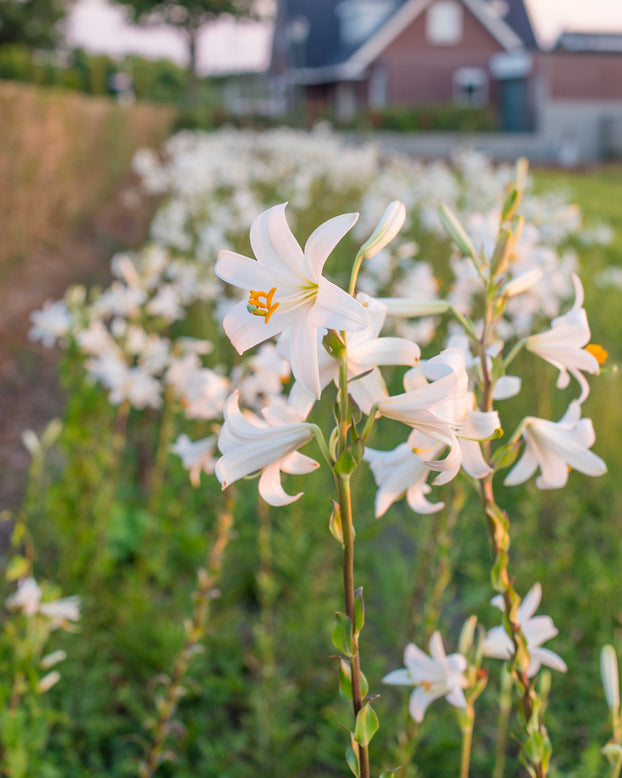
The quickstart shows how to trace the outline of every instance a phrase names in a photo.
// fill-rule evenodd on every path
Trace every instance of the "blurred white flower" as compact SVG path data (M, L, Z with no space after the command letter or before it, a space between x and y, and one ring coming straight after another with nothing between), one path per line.
M52 621L53 626L62 626L67 622L80 620L80 598L76 596L67 597L48 602L41 602L42 592L34 578L30 577L19 580L17 590L5 600L5 606L11 610L19 610L27 616L33 616L37 613L44 615Z
M31 341L41 341L46 348L51 348L55 344L57 340L65 335L69 332L72 325L72 317L64 301L60 300L55 302L49 301L44 302L42 309L33 312L30 318L33 325L29 331L28 336Z
M526 640L530 661L527 673L529 677L535 675L543 665L562 672L566 672L567 667L564 661L554 652L540 646L545 642L557 635L558 631L550 616L534 616L541 600L542 592L540 584L536 583L532 587L522 601L517 610L517 619ZM503 626L499 626L487 631L482 646L484 656L501 659L510 659L514 652L513 642ZM504 603L502 595L497 595L491 600L491 604L503 611Z
M461 654L456 653L446 656L440 632L435 631L430 640L429 645L430 657L412 643L407 646L404 653L405 668L392 671L382 679L383 683L394 685L416 686L410 697L409 711L412 718L419 723L423 720L426 709L431 702L444 696L452 706L463 708L467 706L463 690L469 685L464 674L467 668L467 660Z
M217 437L214 435L192 442L186 434L181 434L171 447L171 451L180 457L184 468L190 471L190 479L193 486L198 487L200 483L200 479L201 471L210 474L214 472L217 459L216 454Z
M588 449L595 443L595 435L591 419L581 418L581 404L577 401L573 401L560 421L555 422L528 416L524 421L523 435L525 446L522 457L506 477L504 483L510 486L521 484L533 475L539 466L540 474L536 480L536 486L541 489L551 489L562 488L567 483L570 467L589 476L600 476L607 472L606 463L599 457Z
M599 364L595 356L583 347L590 341L590 330L583 304L584 295L582 285L578 276L572 274L576 295L574 304L571 310L553 320L551 329L531 336L527 339L526 348L551 364L560 371L557 382L557 388L566 388L569 384L571 375L575 377L581 387L579 402L583 402L589 394L589 386L581 371L593 374L599 374Z

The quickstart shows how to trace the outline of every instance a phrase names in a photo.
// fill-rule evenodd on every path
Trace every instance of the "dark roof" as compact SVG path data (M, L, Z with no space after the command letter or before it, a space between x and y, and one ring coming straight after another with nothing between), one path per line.
M346 45L339 37L339 15L335 12L340 0L279 0L274 42L273 59L273 67L276 60L285 57L293 67L315 69L338 65L346 61L366 41L359 41L354 44ZM527 49L537 48L537 41L523 0L505 0L508 12L500 18L521 40ZM308 23L306 41L299 43L297 53L288 38L288 31L293 20L299 18L306 19ZM410 0L394 0L394 4L389 13L378 20L375 28L368 33L367 40L372 37L398 9Z
M531 49L535 49L539 47L534 32L525 4L523 0L506 0L509 9L507 14L502 17L504 22L514 31L522 41L526 48Z
M622 33L591 33L563 32L558 39L555 45L554 49L558 51L579 52L583 52L618 53L622 52Z

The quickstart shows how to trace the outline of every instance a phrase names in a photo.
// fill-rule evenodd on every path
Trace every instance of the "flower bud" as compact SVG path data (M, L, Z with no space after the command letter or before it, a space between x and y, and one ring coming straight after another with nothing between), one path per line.
M617 657L613 645L607 644L601 649L600 663L601 677L605 693L606 699L609 709L617 712L620 707L620 690Z
M61 676L58 671L52 671L39 680L38 689L40 693L45 693L50 689L60 680Z
M393 240L403 225L405 220L406 214L405 205L401 202L396 200L389 204L376 228L368 240L364 243L359 252L364 258L370 258L374 256Z
M49 669L53 667L53 666L66 658L66 652L60 649L50 653L43 657L41 661L41 665L43 669Z

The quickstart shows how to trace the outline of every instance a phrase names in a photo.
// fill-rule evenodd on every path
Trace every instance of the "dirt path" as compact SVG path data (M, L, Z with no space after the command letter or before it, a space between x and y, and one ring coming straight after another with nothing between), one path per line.
M30 313L48 299L60 299L69 285L76 283L106 282L109 277L109 264L112 254L123 248L137 247L144 241L155 204L145 198L135 202L126 196L136 182L128 179L110 202L104 205L79 233L57 248L39 250L0 280L0 511L18 506L29 463L29 456L21 441L21 432L29 428L39 434L51 419L62 414L64 401L56 376L56 366L61 353L56 349L46 349L29 341L27 335L30 325Z

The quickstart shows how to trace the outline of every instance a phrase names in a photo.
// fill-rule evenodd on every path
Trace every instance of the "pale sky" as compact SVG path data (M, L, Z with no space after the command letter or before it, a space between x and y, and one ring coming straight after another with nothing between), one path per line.
M101 0L77 0L68 22L68 40L71 45L81 46L91 51L117 56L127 53L137 53L151 58L164 57L183 64L187 55L183 35L169 28L148 29L127 25L121 8ZM262 70L268 65L271 45L271 28L269 23L218 21L204 29L199 46L199 70L207 74L245 70ZM562 30L601 32L622 32L622 0L525 0L537 35L543 45L551 45Z

